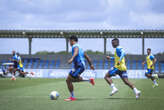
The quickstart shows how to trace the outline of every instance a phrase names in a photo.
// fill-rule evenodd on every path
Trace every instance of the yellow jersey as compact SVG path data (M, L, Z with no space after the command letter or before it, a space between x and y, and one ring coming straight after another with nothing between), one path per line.
M23 66L22 61L20 56L18 56L18 66L22 68L23 68Z
M147 65L147 69L153 69L154 71L154 66L150 66L153 64L154 57L151 53L150 55L147 55L146 60Z
M115 64L114 67L121 71L126 71L127 69L125 62L125 56L124 58L125 54L122 47L118 46L115 50L114 59ZM120 61L120 64L117 63Z

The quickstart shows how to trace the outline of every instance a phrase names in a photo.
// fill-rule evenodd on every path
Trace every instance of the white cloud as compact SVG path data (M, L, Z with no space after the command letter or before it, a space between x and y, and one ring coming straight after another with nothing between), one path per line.
M164 17L164 14L150 13L140 13L130 12L130 18L132 22L132 24L136 24L142 26L143 27L144 26L146 28L157 28L164 27L164 19L163 21Z
M163 13L161 13L161 11L162 7L155 11L161 10L160 11L160 13L156 12L153 12L152 7L154 9L156 5L152 4L152 0L96 0L14 0L10 1L10 5L8 0L1 0L0 3L0 29L4 26L8 27L9 25L13 25L16 27L18 25L22 27L41 27L58 28L56 27L64 28L79 27L94 28L94 26L97 30L97 27L103 28L118 29L116 28L122 29L129 28L141 28L143 29L148 27L163 28L164 28L163 20ZM158 0L159 3L162 0ZM141 26L137 27L137 25ZM8 26L5 25L8 24Z

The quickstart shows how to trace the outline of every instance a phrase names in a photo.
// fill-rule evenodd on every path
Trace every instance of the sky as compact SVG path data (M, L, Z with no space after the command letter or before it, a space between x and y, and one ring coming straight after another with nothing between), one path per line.
M0 0L0 29L164 29L164 10L163 3L164 5L164 0ZM65 39L33 39L32 45L33 49L32 48L32 53L42 50L54 51L58 51L65 50ZM10 53L14 49L19 51L22 53L28 53L28 43L27 39L0 39L0 54L6 53ZM125 39L121 39L121 45L124 46L128 53L139 54L141 53L141 39L133 39L129 40ZM94 50L103 51L103 39L81 39L79 43L85 50L90 49ZM146 39L146 43L145 46L154 48L154 53L163 52L164 50L163 45L164 39ZM112 50L110 42L111 39L108 39L107 49L108 51ZM14 40L17 43L13 43Z

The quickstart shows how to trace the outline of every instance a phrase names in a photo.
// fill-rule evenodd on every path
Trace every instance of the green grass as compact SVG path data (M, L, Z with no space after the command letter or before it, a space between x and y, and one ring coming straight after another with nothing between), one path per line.
M158 110L164 110L164 79L160 79L159 85L160 86L156 88L152 88L152 83L150 80L146 79L131 79L130 81L134 83L142 92L140 100L136 100L133 91L130 89L125 85L123 83L120 79L114 79L115 84L119 90L119 92L113 96L109 96L111 89L103 79L97 79L96 81L96 85L92 86L86 82L76 83L74 84L75 88L75 96L76 96L78 100L73 102L65 102L64 99L65 98L69 97L69 95L65 81L65 79L23 79L19 78L15 81L11 81L10 79L0 79L0 110L121 110ZM59 92L60 93L60 97L57 101L53 100L50 100L49 95L49 93L54 90L55 90Z

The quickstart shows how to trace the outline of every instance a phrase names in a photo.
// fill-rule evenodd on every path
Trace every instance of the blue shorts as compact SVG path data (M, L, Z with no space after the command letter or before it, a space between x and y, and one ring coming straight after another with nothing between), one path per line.
M154 70L152 69L147 69L145 73L146 74L152 74Z
M70 71L69 74L70 75L74 78L78 78L81 73L84 72L85 68L83 65L84 64L79 64L79 65L75 67L75 69Z
M108 74L111 76L119 75L121 78L128 78L128 76L127 71L121 71L114 67L112 67L111 70L108 71Z
M24 73L24 68L22 67L18 67L19 72L20 71L23 71Z

